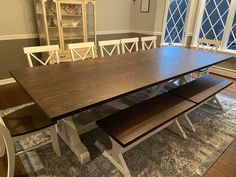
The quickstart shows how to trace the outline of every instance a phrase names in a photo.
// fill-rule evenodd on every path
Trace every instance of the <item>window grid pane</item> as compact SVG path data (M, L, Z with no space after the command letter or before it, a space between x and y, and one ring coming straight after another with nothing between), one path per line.
M225 25L227 18L229 10L229 5L230 7L231 0L206 0L206 2L203 17L200 29L200 33L199 37L202 38L216 40L222 40L223 35L224 31Z
M166 43L181 43L183 38L185 21L188 5L189 0L170 0L170 6L169 4L166 26L164 41Z
M230 33L229 40L228 41L227 48L232 50L236 50L236 11L235 14L232 27Z

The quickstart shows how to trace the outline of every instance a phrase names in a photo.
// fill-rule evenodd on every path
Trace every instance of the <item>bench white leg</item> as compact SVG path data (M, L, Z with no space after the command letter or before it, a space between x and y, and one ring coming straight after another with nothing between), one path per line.
M112 143L112 149L110 150L105 150L105 148L97 141L95 144L100 151L103 152L103 156L107 158L125 177L131 177L131 175L126 163L124 159L122 154L125 152L125 149L121 146L115 141L110 137L110 139Z
M194 126L190 120L186 112L184 115L184 116L179 117L178 120L181 126L182 126L188 129L193 132L195 132L196 131Z
M167 128L173 132L177 134L183 138L186 139L187 137L187 136L179 123L177 119L175 119L173 123L169 126Z
M219 101L216 96L213 96L212 98L205 102L205 104L207 104L215 108L219 109L224 110L224 109Z
M50 129L50 133L52 141L53 148L57 156L60 157L61 156L60 145L59 147L58 137L56 129L56 124L54 127L53 125Z
M214 100L219 108L222 110L224 110L224 109L216 96L212 97L214 98Z
M75 154L78 158L82 165L90 161L90 154L87 149L86 147L81 141L79 136L75 125L71 117L69 117L58 122L58 127L57 129L58 133L64 141L70 148Z

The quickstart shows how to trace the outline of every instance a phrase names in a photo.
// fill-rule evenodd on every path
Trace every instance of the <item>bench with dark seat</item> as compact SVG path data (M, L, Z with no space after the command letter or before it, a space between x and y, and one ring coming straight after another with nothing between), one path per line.
M104 156L108 158L125 176L130 176L130 173L124 160L122 154L128 150L164 128L169 127L175 132L179 134L183 131L177 119L177 117L193 109L206 101L231 84L233 82L222 79L209 76L204 76L179 87L166 93L157 96L118 112L97 122L98 127L99 127L109 135L112 143L112 150L103 152Z
M121 146L125 147L129 145L133 142L136 141L150 132L163 125L167 122L175 118L184 112L193 108L196 104L180 97L173 95L168 94L170 93L166 93L159 96L157 96L142 102L141 103L120 111L112 115L101 120L97 121L97 125L109 135L118 142Z
M184 133L176 118L180 115L194 107L196 104L192 102L177 96L166 93L147 100L124 110L122 110L112 115L98 121L97 120L97 125L109 135L112 142L112 148L111 153L105 150L104 155L126 176L130 176L130 173L123 159L122 154L126 151L148 138L159 131L167 127L171 127L174 132L179 134Z
M232 84L232 81L227 80L220 78L209 76L204 76L190 82L189 83L176 88L177 89L172 90L171 92L186 99L196 103L199 104L207 100L212 97L216 94L221 91L225 88Z

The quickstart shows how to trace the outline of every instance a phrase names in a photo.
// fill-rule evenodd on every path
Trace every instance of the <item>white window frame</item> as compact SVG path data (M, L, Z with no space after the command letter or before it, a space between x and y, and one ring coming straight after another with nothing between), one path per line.
M231 5L230 3L227 19L225 24L225 28L223 33L222 42L219 51L235 54L236 54L236 50L228 49L227 50L227 45L230 35L236 9L236 0L231 0ZM200 33L200 31L202 20L204 13L205 6L206 0L199 0L199 8L197 14L195 30L194 34L194 38L192 42L192 46L190 47L197 47L197 41L199 37Z
M194 2L192 2L196 0L189 0L186 14L186 19L185 19L183 35L182 39L182 43L176 43L168 44L170 43L165 43L165 34L167 23L168 11L170 3L170 0L166 0L165 7L165 14L163 22L162 37L161 42L161 46L169 45L178 46L186 47L187 41L187 37L189 36L187 32L188 32L190 27L190 23L185 23L189 21L189 19L192 19L192 15L194 15L190 12L193 12L192 8L194 8Z

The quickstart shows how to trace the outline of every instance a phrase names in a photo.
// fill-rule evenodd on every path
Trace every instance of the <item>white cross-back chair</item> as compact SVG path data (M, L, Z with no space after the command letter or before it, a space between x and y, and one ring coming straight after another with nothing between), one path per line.
M130 53L134 51L138 51L139 50L138 47L139 38L128 38L124 39L119 40L121 41L122 53L125 54L126 52L126 51Z
M197 48L198 50L201 49L205 51L211 52L215 52L213 53L217 52L220 47L221 43L221 41L215 40L206 39L202 38L199 38L197 42Z
M83 43L80 43L68 44L68 49L70 50L71 58L72 56L72 61L75 61L76 59L75 54L78 56L76 57L80 59L78 60L83 60L87 58L88 58L89 53L90 54L92 54L92 58L95 58L95 52L94 48L95 46L94 42L87 42ZM80 54L76 49L85 49L85 54L84 52Z
M156 41L157 41L157 37L155 36L150 36L148 37L141 37L142 48L143 52L144 50L148 50L154 48L158 47L157 46Z
M0 157L3 157L7 152L8 168L7 173L7 177L13 177L15 168L15 155L19 155L26 152L42 146L52 142L53 148L57 156L61 156L56 129L56 122L52 122L38 107L31 103L30 102L27 106L22 104L22 108L18 107L18 110L10 110L4 113L4 115L0 115ZM41 142L38 144L25 150L17 152L15 151L14 142L21 140L46 130L50 132L51 138Z
M52 60L53 55L57 56L56 57L56 63L60 63L58 54L59 46L60 45L50 45L46 46L42 46L30 47L25 47L23 48L24 52L27 56L29 66L32 67L34 66L32 60L33 59L37 60L40 64L45 65L49 64L50 60ZM36 56L35 53L42 53L44 52L48 52L50 53L48 58L44 61Z
M108 40L106 41L99 41L100 51L102 57L104 57L104 52L110 56L113 55L116 50L117 54L120 54L120 40ZM111 47L111 49L109 52L107 48L107 47Z
M208 52L212 52L216 53L220 47L221 45L221 41L207 39L201 38L199 38L197 42L197 50L200 50L201 49ZM209 68L205 68L196 72L197 73L197 77L201 77L203 75L208 75L209 73Z

